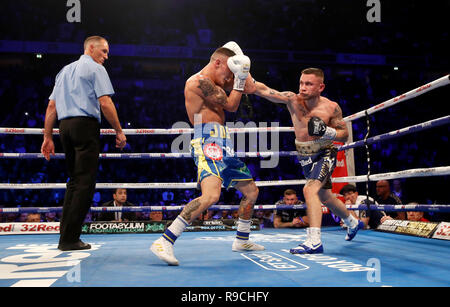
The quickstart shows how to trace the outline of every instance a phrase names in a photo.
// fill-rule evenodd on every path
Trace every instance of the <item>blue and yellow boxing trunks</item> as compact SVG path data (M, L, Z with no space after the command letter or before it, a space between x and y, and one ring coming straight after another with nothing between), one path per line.
M194 137L191 142L191 152L198 170L197 180L198 184L205 178L211 175L215 176L222 180L224 187L228 189L235 186L239 181L247 181L254 180L245 163L234 156L233 141L230 137L227 127L215 122L209 123L198 124L194 126Z

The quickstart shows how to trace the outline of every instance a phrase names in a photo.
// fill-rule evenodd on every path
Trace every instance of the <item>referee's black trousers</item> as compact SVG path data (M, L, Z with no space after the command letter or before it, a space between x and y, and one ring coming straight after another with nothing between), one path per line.
M90 208L94 194L98 167L98 162L100 147L100 125L96 118L88 117L73 117L60 121L59 128L60 138L65 154L66 165L69 178L64 199L62 215L60 223L60 244L75 243L80 239L82 224Z

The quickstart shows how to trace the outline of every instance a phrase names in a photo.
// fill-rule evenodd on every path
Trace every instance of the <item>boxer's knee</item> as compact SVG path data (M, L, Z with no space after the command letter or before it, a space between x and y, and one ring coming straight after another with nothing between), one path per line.
M303 188L303 192L305 199L305 200L307 203L309 199L318 197L318 194L321 188L321 182L317 180L309 179L311 180L308 180Z
M220 190L219 192L215 191L209 191L208 193L204 194L200 197L202 205L207 207L208 206L212 205L218 202L220 198Z
M253 204L255 203L258 197L259 193L259 188L254 184L253 183L253 187L246 193L244 195L248 201L252 203Z

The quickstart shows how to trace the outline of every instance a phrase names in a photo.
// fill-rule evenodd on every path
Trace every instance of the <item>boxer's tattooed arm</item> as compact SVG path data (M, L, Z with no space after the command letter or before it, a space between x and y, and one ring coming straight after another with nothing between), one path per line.
M212 102L219 103L217 104L223 105L227 104L227 96L224 90L221 88L217 86L211 81L208 79L204 79L206 80L199 80L199 85L198 87L202 92L206 99L207 99Z
M269 94L271 97L271 98L280 100L283 102L287 102L291 103L295 96L296 95L292 92L287 91L283 92L279 92L273 89L269 89ZM269 98L268 96L267 98Z
M186 205L180 215L188 222L191 222L192 214L195 211L201 206L200 202L198 199L194 199Z
M338 104L337 106L330 121L330 126L336 129L343 130L347 129L345 121L344 122L342 115L342 111Z
M241 200L240 205L238 212L239 217L243 219L247 220L251 218L253 214L253 207L255 205L244 196L243 197Z
M342 112L341 108L337 105L331 119L330 120L330 126L335 129L337 133L336 136L335 140L339 142L346 142L348 138L349 134L349 132L346 124L342 116Z

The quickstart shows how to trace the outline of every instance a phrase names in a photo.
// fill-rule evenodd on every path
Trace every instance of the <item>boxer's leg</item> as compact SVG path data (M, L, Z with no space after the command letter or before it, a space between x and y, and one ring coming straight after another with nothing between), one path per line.
M258 188L253 180L240 181L238 184L234 185L236 189L241 192L243 196L241 200L240 206L238 211L239 217L236 236L232 246L232 251L260 251L266 249L262 246L254 243L249 240L251 222L251 218L253 214L253 208L258 196L259 192Z
M201 181L201 187L202 195L188 203L180 214L166 230L162 236L151 245L150 250L162 260L166 262L170 265L178 265L179 263L173 253L173 245L177 239L191 222L195 220L201 213L219 200L221 191L221 187L222 181L217 177L212 175L205 178Z

